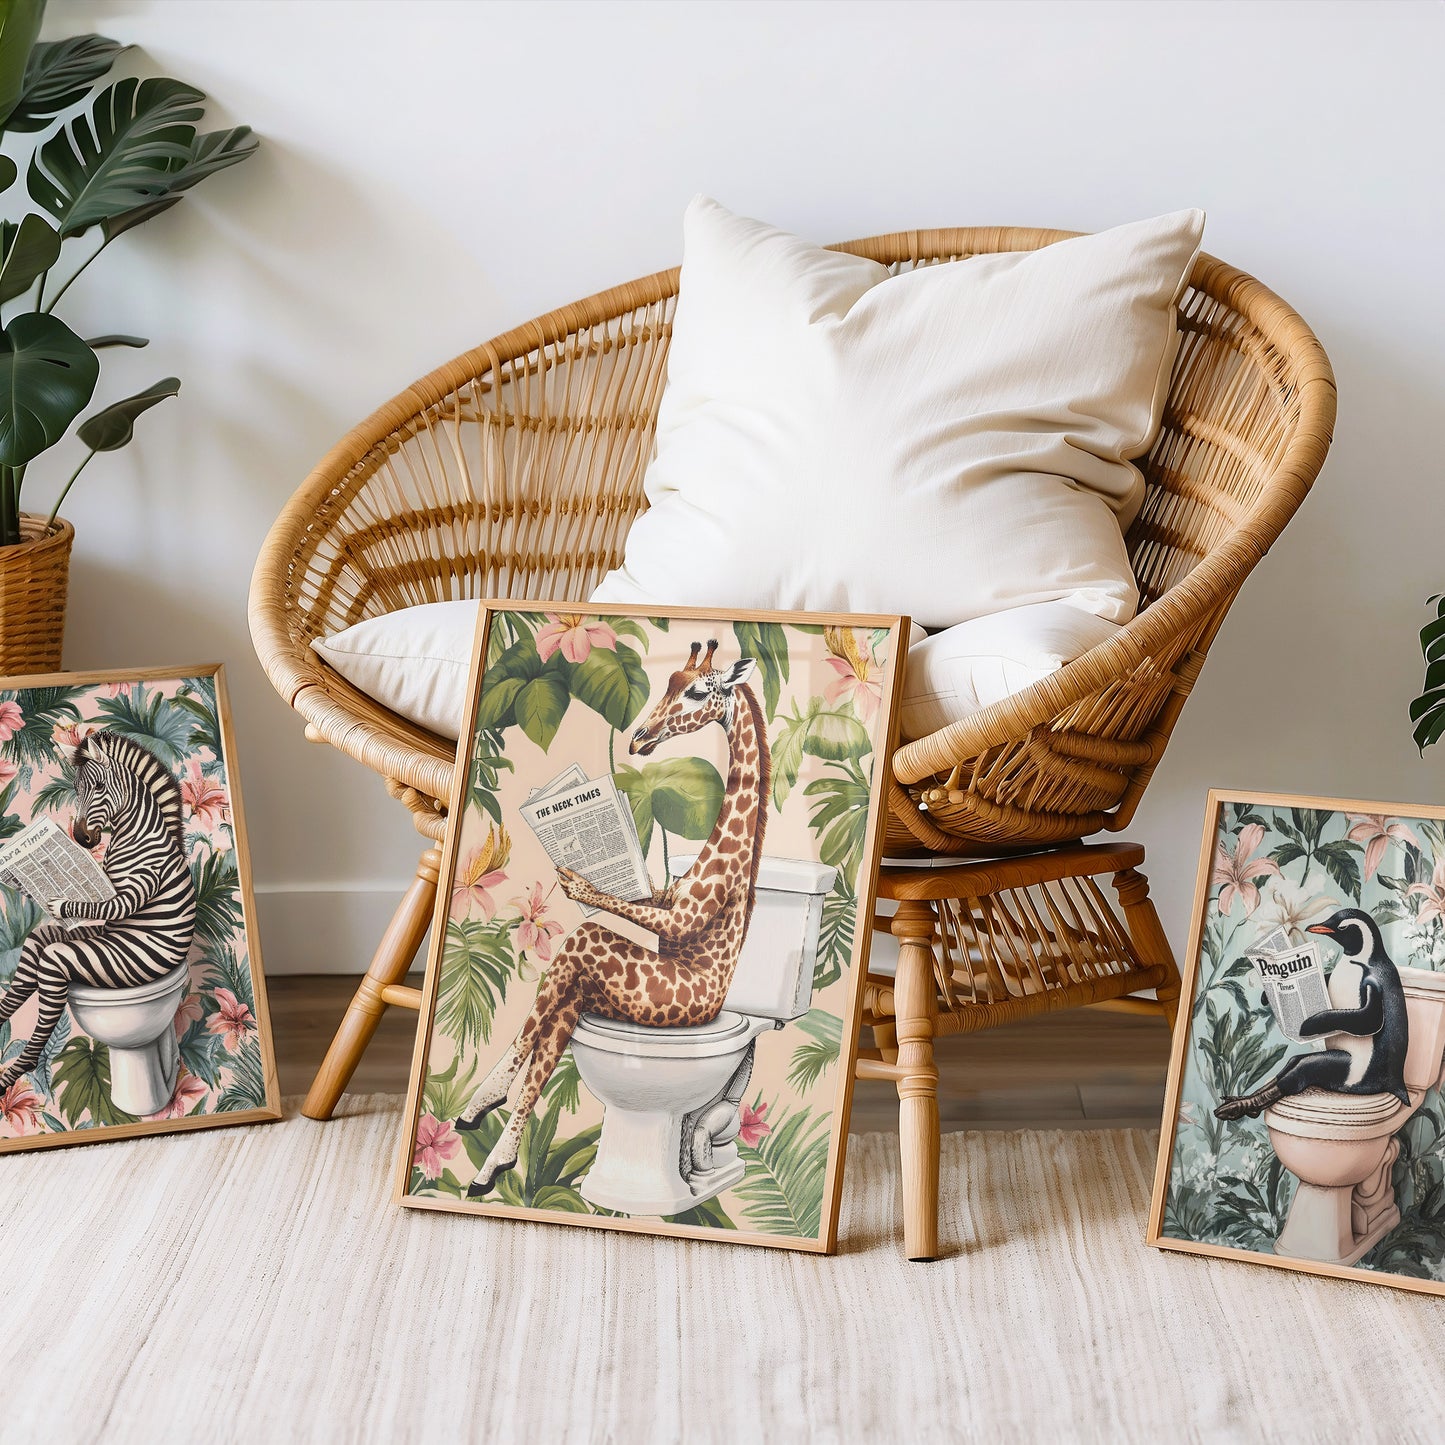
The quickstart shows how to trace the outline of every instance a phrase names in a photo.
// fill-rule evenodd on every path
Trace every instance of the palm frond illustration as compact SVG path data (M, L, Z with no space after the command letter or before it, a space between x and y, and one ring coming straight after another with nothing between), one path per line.
M806 1107L782 1118L757 1145L740 1144L740 1152L747 1166L747 1174L734 1192L746 1202L744 1213L746 1221L761 1232L809 1238L818 1236L830 1142L830 1117L814 1117Z

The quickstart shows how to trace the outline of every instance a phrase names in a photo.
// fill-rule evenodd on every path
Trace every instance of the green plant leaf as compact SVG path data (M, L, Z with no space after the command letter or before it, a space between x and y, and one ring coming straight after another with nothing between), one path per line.
M629 726L647 700L649 689L648 678L638 653L625 644L617 643L615 650L594 646L584 662L577 666L571 680L573 695L604 718L614 729L621 731Z
M500 922L471 919L447 922L436 1020L438 1028L457 1044L473 1046L489 1042L494 1011L505 998L506 989L517 968L507 924Z
M192 715L184 708L165 698L158 690L152 691L141 682L113 698L100 698L96 704L97 711L103 716L106 729L130 740L155 754L170 768L179 768L188 758Z
M865 846L870 790L866 782L851 774L841 777L830 774L809 783L804 790L804 796L816 800L810 807L809 825L819 837L819 855L822 861L837 868L850 883L856 878Z
M790 661L786 630L779 624L741 620L732 626L742 657L755 659L760 669L767 718L770 722L775 718L781 697L782 686L790 676Z
M220 1086L221 1053L222 1037L207 1030L203 1019L192 1019L179 1042L180 1060L191 1073L209 1088L216 1088Z
M518 692L514 707L516 721L526 735L544 752L549 748L570 702L570 695L565 685L552 676L535 677Z
M166 180L167 195L173 195L191 188L210 175L246 160L259 148L259 140L253 133L251 127L243 126L197 134L191 144L189 154L181 166L168 172Z
M748 1202L743 1214L748 1222L762 1232L814 1239L819 1234L830 1138L828 1114L813 1119L806 1108L785 1117L755 1147L740 1143L740 1152L747 1166L746 1178L735 1187L737 1195Z
M217 954L224 954L243 919L236 856L232 851L208 853L192 859L190 865L197 901L195 929L198 938Z
M627 795L644 853L649 848L654 823L683 838L699 841L708 837L716 823L724 789L723 780L711 763L702 758L687 757L652 761L637 769L627 766L620 767L615 774L618 787Z
M96 97L88 114L79 116L38 149L31 161L26 181L32 198L59 222L62 236L78 235L97 222L122 215L168 194L168 172L180 170L189 160L197 136L193 122L201 118L204 93L172 78L127 79L108 87Z
M813 983L814 992L818 992L837 980L851 961L854 946L857 900L849 885L848 879L840 872L831 891L824 899Z
M841 1047L842 1019L822 1009L814 1008L797 1021L797 1026L812 1042L799 1045L793 1052L787 1080L801 1093L811 1087L839 1057Z
M150 345L148 338L124 334L107 334L102 336L87 339L86 344L94 351L119 346L140 349Z
M30 54L20 101L4 122L5 131L35 132L45 129L54 118L86 97L94 83L107 73L117 56L128 47L104 36L89 34L36 44Z
M61 244L59 233L40 215L33 213L26 215L17 226L9 221L0 222L0 294L0 301L11 300L27 291L38 277L52 266L60 254Z
M0 128L4 128L24 97L28 72L43 18L46 0L7 0L0 8Z
M86 445L99 453L120 450L133 439L135 420L147 410L178 394L180 387L179 378L167 377L130 397L114 403L86 419L77 429L77 437Z
M85 1114L97 1125L111 1125L136 1122L137 1117L119 1110L112 1101L110 1093L111 1075L108 1048L81 1035L71 1039L56 1061L53 1070L58 1103L70 1127L77 1126Z
M18 176L18 170L13 160L5 156L0 156L0 192L7 190L13 185Z
M177 195L166 195L115 215L104 218L101 223L103 236L107 244L129 230L177 206L184 197Z
M805 710L794 702L790 713L784 715L772 741L771 750L773 775L772 792L775 807L781 807L797 781L805 753L829 762L857 759L869 754L872 746L867 731L848 705L830 706L820 695L809 698Z
M60 440L93 393L99 373L99 360L80 338L55 316L26 313L15 317L0 333L0 466L21 467Z
M258 1039L249 1038L236 1055L223 1058L222 1063L232 1071L232 1078L216 1104L217 1112L239 1111L263 1107L266 1097L265 1079Z

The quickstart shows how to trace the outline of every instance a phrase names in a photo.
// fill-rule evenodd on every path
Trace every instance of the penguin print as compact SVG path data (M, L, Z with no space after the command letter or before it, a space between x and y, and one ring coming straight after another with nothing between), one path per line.
M1398 970L1389 956L1375 919L1358 908L1340 910L1325 922L1311 926L1307 931L1328 937L1342 948L1344 955L1331 972L1327 987L1332 1008L1309 1017L1299 1030L1304 1038L1322 1037L1326 1051L1293 1057L1273 1080L1251 1094L1226 1098L1214 1112L1223 1121L1256 1116L1282 1099L1312 1088L1355 1094L1391 1094L1408 1106L1409 1096L1403 1078L1409 1036L1406 1001Z

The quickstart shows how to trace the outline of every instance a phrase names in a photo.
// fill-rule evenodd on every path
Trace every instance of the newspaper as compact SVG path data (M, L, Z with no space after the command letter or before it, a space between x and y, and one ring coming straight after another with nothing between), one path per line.
M53 819L46 817L33 822L0 848L0 882L23 891L48 911L52 901L101 903L115 898L115 890L93 856L78 845ZM66 927L85 927L84 920L65 920Z
M1290 1042L1303 1042L1301 1027L1307 1019L1330 1008L1327 982L1317 945L1312 942L1293 945L1284 929L1276 928L1265 938L1250 947L1246 952L1281 1031Z
M518 811L537 837L555 866L567 868L587 879L596 889L624 900L643 900L652 897L652 887L629 802L611 774L589 781L583 769L576 763L532 793ZM580 904L585 917L601 914L610 925L614 916ZM616 930L632 936L634 926Z

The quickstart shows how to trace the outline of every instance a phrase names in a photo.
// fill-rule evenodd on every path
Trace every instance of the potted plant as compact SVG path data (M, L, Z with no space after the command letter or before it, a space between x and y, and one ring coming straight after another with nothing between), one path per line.
M59 669L73 528L58 515L72 484L94 455L128 445L138 416L180 389L174 376L80 418L93 399L108 347L145 347L147 339L122 333L82 338L56 314L56 307L74 282L115 239L177 205L186 191L212 174L247 158L259 144L247 126L200 132L204 93L174 78L125 79L97 88L125 46L98 34L45 42L38 40L45 0L0 0L0 193L5 218L0 223L0 675ZM28 511L32 464L61 441L79 419L76 433L87 453L68 478L52 479L50 511ZM29 144L28 155L7 144L14 136Z
M1445 734L1445 594L1438 594L1428 599L1428 605L1435 608L1437 614L1420 632L1420 644L1426 669L1421 695L1412 701L1410 708L1414 739L1422 754L1425 748L1439 742Z

